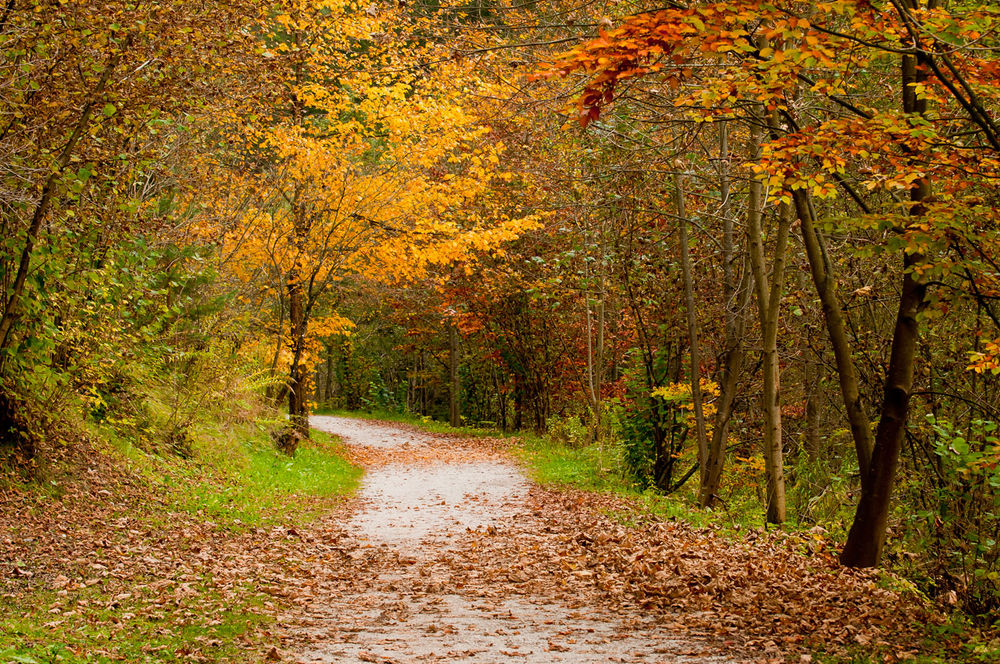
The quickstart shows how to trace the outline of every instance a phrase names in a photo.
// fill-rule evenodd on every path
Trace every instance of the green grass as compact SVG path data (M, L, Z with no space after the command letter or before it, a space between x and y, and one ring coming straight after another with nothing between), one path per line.
M267 627L275 622L274 598L265 594L253 579L223 595L210 576L130 579L127 585L112 578L83 583L82 576L65 590L56 591L40 580L23 590L0 596L0 663L183 662L259 662L260 653L274 641ZM166 500L139 500L130 506L131 514L155 529L174 529L178 510L228 531L278 523L298 525L325 513L356 488L363 471L343 457L339 439L314 431L312 440L303 443L293 458L277 452L270 441L270 426L256 423L228 424L217 422L203 425L194 438L194 457L188 460L148 453L134 440L105 426L93 432L106 440L113 455L150 494ZM38 488L40 500L49 487Z
M183 510L204 515L228 527L267 525L283 521L294 515L295 520L307 521L323 513L335 499L354 493L363 471L345 459L339 452L339 444L326 434L313 430L313 440L302 444L293 458L276 451L269 441L251 440L242 444L241 455L225 466L212 467L210 482L186 482L180 486L176 505Z
M244 662L252 660L246 645L263 643L263 628L275 621L264 613L264 605L268 600L249 584L233 597L224 600L212 589L210 578L189 586L189 593L177 595L169 591L133 590L128 598L115 600L98 584L61 596L55 591L37 591L17 602L7 598L0 600L0 662L36 663L173 662L208 661Z
M620 471L619 464L612 451L597 445L571 447L556 443L538 435L523 435L518 451L519 458L526 464L533 479L541 484L573 487L593 491L620 493L635 495L639 493L638 487L628 482Z
M717 524L728 530L738 531L745 528L764 527L763 515L754 515L748 510L727 511L724 507L714 510L701 510L694 505L693 482L674 494L666 495L654 490L645 489L628 477L622 466L614 448L597 444L575 447L568 446L537 435L522 435L517 453L533 480L543 485L568 487L623 496L632 499L635 509L614 512L610 515L626 525L641 521L643 516L654 516L659 518L682 521L697 527Z
M343 456L338 438L313 430L311 440L303 442L293 458L277 451L271 441L268 427L250 423L223 430L212 428L200 432L195 441L195 460L187 460L150 454L125 439L112 438L116 452L121 460L153 487L165 489L173 509L200 515L222 527L236 530L291 521L308 521L327 511L338 500L352 493L358 485L363 471Z

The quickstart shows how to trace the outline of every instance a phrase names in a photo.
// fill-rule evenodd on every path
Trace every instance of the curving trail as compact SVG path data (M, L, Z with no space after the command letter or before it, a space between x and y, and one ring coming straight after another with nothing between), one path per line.
M286 631L292 635L290 656L301 662L527 662L531 663L678 662L718 663L736 661L711 648L706 639L682 633L634 605L611 608L560 581L560 574L573 575L569 563L554 558L543 509L530 501L531 485L495 441L436 436L397 425L326 416L312 416L312 427L341 436L366 473L355 510L328 549L340 557L318 574L299 615L286 617Z

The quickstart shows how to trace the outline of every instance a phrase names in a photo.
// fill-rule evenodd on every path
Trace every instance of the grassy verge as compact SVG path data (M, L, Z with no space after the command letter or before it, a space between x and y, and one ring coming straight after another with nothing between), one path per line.
M590 491L620 495L631 499L637 509L611 515L624 522L630 522L644 515L686 522L695 527L702 527L713 524L733 533L749 528L764 528L763 515L756 515L749 509L742 509L742 503L733 502L716 509L703 510L696 508L693 492L694 484L690 483L675 493L667 495L640 486L629 477L622 467L619 456L614 448L597 444L574 447L555 442L544 436L526 435L521 437L518 454L532 479L543 485L568 487Z
M312 431L312 440L303 443L293 458L276 451L271 441L268 427L258 423L247 423L222 430L213 427L199 433L195 439L195 460L166 458L150 454L126 440L110 436L115 450L124 464L146 480L154 490L164 490L173 509L200 515L225 528L236 529L276 524L289 520L306 522L326 511L341 498L352 493L358 484L363 471L344 458L338 438L319 431Z
M0 536L0 560L14 573L0 580L0 663L183 662L259 662L276 642L272 629L282 601L268 592L266 579L280 574L283 559L266 527L280 524L290 529L324 514L355 490L363 471L344 458L338 439L316 431L292 459L275 451L266 424L205 424L194 438L192 459L150 454L124 436L106 429L93 433L107 441L107 463L121 471L123 479L93 486L84 475L77 489L54 495L48 483L11 486L0 515L11 518L12 529Z
M247 648L263 644L261 630L274 621L264 604L268 601L248 585L234 602L213 591L210 578L195 583L172 587L162 595L153 581L122 593L119 586L110 593L103 583L68 592L52 590L33 592L28 603L4 598L0 604L3 614L0 618L0 661L24 664L58 663L153 662L247 662L257 660Z
M289 520L300 522L308 521L323 513L340 498L354 492L363 471L345 459L339 450L339 442L323 432L312 431L312 440L302 445L293 458L277 452L268 440L252 440L244 444L241 458L229 467L214 466L205 481L182 484L175 503L180 509L204 515L228 527L269 525Z

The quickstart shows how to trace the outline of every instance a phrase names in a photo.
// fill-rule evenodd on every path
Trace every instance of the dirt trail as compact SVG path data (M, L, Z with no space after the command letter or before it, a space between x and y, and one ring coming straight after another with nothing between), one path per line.
M496 556L497 538L517 528L525 556L545 557L545 535L542 516L529 505L530 484L502 452L487 443L417 432L406 427L326 416L313 416L311 426L341 436L367 471L356 510L330 549L339 553L342 565L316 581L317 591L299 615L287 617L289 633L295 634L293 658L301 662L646 662L690 662L709 663L737 661L714 652L705 641L679 634L633 605L613 610L545 579L543 570L560 562L549 560L534 563L535 574L503 566L502 556Z

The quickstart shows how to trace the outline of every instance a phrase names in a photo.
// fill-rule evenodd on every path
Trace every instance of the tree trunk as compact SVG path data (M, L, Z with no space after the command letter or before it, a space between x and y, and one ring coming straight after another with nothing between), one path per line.
M780 205L772 271L769 284L766 272L764 243L760 209L761 183L755 180L751 185L750 206L748 217L749 249L760 320L763 382L762 406L764 415L764 457L767 482L767 522L777 524L783 523L786 516L785 492L783 471L782 426L780 406L780 371L776 340L784 275L784 266L790 220L790 214L786 204Z
M751 289L743 282L747 270L742 270L739 284L734 273L735 249L733 226L729 203L730 191L728 154L728 134L727 125L723 123L720 133L720 190L721 198L720 213L723 218L723 273L726 323L725 328L726 334L720 384L720 392L704 476L699 495L699 502L702 507L712 507L717 501L724 467L726 446L728 439L734 401L745 356L743 338L745 327L744 313Z
M599 267L595 322L595 313L591 308L589 263L585 260L584 267L587 286L585 305L586 359L586 382L585 389L590 412L589 437L591 441L598 442L602 439L602 401L601 397L604 367L605 311L604 236L605 232L603 222L599 232L599 246L597 259ZM596 328L596 340L593 336Z
M457 327L453 321L449 321L448 325L450 350L449 355L449 366L450 382L449 401L450 423L452 427L461 427L460 404L459 348L459 336Z
M812 277L820 299L825 323L835 358L842 398L854 442L863 484L866 482L874 443L869 418L860 396L859 383L840 303L836 293L836 286L832 268L827 258L825 245L814 224L814 214L806 192L802 190L795 190L792 195L800 225Z
M421 416L427 416L429 404L429 391L427 383L427 357L428 355L426 350L421 350L420 361L420 368L419 380L420 390L420 412Z
M307 381L306 368L303 363L305 347L306 321L305 292L297 270L293 269L288 274L289 314L292 357L290 364L288 386L288 404L290 427L289 434L282 436L279 446L282 451L289 455L294 455L300 440L308 437L308 414L306 397Z
M327 408L332 408L333 406L335 379L335 350L334 343L330 342L326 347L326 381L324 387L323 401Z
M805 326L803 330L802 357L802 377L805 406L805 422L803 436L803 449L810 462L816 462L820 455L820 424L819 393L822 364L813 357L814 347L809 328ZM799 271L799 289L805 292L804 273Z
M688 223L686 216L682 175L678 171L674 171L675 201L679 225L682 274L684 285L688 324L691 369L690 380L695 421L696 439L698 451L698 462L700 470L700 486L705 484L708 455L708 447L700 381L701 377L699 335L693 285L692 268L689 250Z
M871 567L879 564L886 535L891 495L906 424L914 374L914 362L919 330L917 316L926 304L927 285L914 279L912 268L925 262L924 255L904 253L902 286L891 348L888 372L886 376L879 422L869 470L862 482L862 495L841 558L842 564L853 567ZM902 62L903 111L912 114L926 114L927 99L918 99L912 88L913 84L924 81L927 77L918 68L917 56L903 55ZM910 218L920 218L927 212L922 203L930 196L930 184L925 177L914 183L910 193Z

